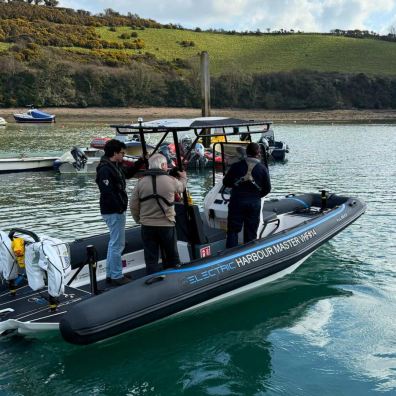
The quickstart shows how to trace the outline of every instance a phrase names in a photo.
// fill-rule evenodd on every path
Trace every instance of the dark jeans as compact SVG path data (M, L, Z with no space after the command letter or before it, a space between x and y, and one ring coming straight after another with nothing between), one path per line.
M244 243L246 243L256 239L258 226L259 227L261 203L260 199L247 199L249 198L241 199L242 198L235 199L231 198L228 209L227 236L226 247L230 248L238 245L238 234L244 226Z
M145 261L146 265L147 273L150 274L161 271L161 270L173 267L180 263L177 247L176 227L158 226L149 226L141 225L141 233L143 244ZM159 263L159 249L161 249L162 263Z

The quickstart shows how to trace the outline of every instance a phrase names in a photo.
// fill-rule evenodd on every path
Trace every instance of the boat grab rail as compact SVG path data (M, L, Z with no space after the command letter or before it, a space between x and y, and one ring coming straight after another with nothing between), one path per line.
M14 228L9 231L8 237L12 240L14 236L16 233L21 234L27 235L31 237L32 237L35 242L40 242L40 239L37 234L32 231L27 230L20 228Z
M280 220L276 214L275 212L268 212L264 211L262 212L263 220L263 226L258 238L262 238L262 236L268 224L273 223L277 223L274 229L268 234L265 236L267 237L275 233L275 231L279 228L280 224Z

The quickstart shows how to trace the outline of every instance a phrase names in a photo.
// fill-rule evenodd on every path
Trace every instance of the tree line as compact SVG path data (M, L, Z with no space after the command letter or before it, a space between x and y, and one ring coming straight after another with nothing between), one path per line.
M123 67L114 68L105 66L75 64L61 60L55 61L53 56L41 57L28 65L12 57L4 56L0 58L0 107L24 106L33 102L36 106L54 106L77 107L100 106L155 106L200 107L200 82L198 73L191 69L182 74L167 66L154 63L134 62ZM240 73L228 74L211 78L211 94L212 106L216 108L304 109L341 109L346 108L369 109L396 109L396 77L370 76L362 73L358 74L324 73L305 71L264 74L259 73L248 75Z

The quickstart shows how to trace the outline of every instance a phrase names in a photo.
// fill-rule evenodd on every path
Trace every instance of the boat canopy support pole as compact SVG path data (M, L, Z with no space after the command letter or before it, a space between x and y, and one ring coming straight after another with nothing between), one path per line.
M201 109L202 117L210 117L211 113L210 100L210 84L209 61L209 57L208 52L204 51L201 54L200 62L201 80ZM203 137L203 144L205 148L210 147L210 137L205 136L207 137ZM210 128L209 130L208 130L210 135ZM207 131L205 133L207 136Z
M87 260L89 267L91 293L95 295L99 294L98 290L96 273L97 267L97 252L94 246L95 245L89 245L86 247L87 251Z
M196 137L192 143L190 147L185 154L184 159L188 159L190 154L196 145L200 137L199 135L196 135Z
M176 160L179 171L184 171L183 164L181 157L180 148L178 142L178 137L177 132L176 130L172 130L173 139L176 153ZM185 206L187 207L188 205L188 199L186 189L183 192L183 201Z
M147 150L145 138L142 126L142 119L139 119L139 126L140 124L139 133L140 139L143 155L144 162L147 170L148 169L149 169Z
M159 149L166 138L169 132L168 132L164 133L164 134L160 140L157 144L153 151L153 153L156 153Z
M220 149L222 161L222 169L223 177L225 174L225 158L223 144L227 142L215 142L212 147L212 155L213 160L212 164L213 172L213 186L215 185L216 181L216 171L215 166L216 168L215 160L216 148L219 144L220 145Z

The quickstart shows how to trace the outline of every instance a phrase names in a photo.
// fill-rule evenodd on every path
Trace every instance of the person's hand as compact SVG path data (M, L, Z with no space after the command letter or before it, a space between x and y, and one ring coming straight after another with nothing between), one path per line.
M187 177L186 172L187 171L179 171L178 173L179 177L184 178L186 178Z

